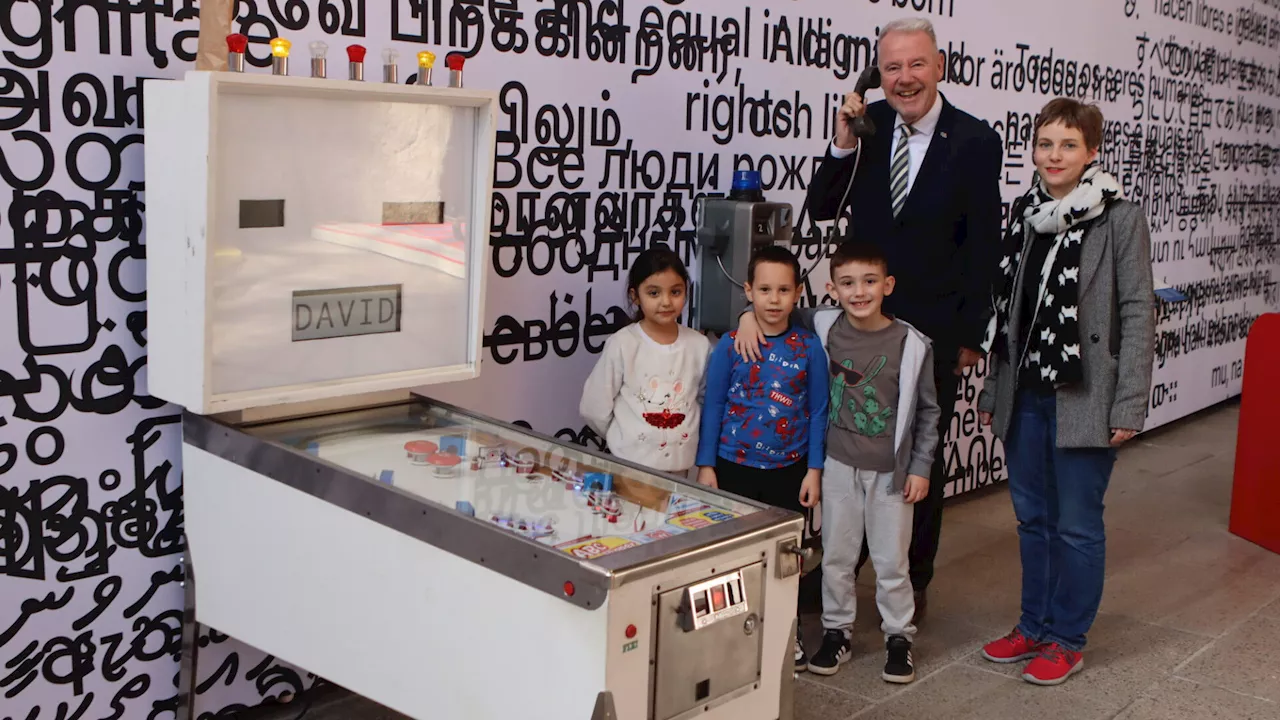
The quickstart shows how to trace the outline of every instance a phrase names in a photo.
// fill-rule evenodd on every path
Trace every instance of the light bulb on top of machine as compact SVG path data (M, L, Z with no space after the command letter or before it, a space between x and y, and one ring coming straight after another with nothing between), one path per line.
M311 55L311 77L316 78L325 78L327 74L327 56L328 44L321 40L317 40L310 43L309 47Z
M462 73L463 67L466 58L462 53L456 52L451 52L445 57L446 64L449 69L449 88L463 88Z
M248 39L246 35L238 33L228 34L226 38L228 49L228 69L232 72L244 72L244 61L245 53L247 49Z
M269 44L272 52L272 71L274 75L288 75L288 60L291 47L291 42L282 37L278 37L271 40Z
M416 85L429 86L432 84L432 71L436 57L435 53L428 51L422 51L417 54L418 68Z
M398 83L398 70L397 63L399 56L398 50L389 47L382 50L383 68L383 82L394 84Z
M367 51L364 46L357 44L348 45L346 49L349 61L349 79L353 81L364 81L364 61Z
M761 180L759 171L747 170L739 170L734 172L731 188L728 198L732 200L739 200L755 202L763 202L764 198L761 188Z

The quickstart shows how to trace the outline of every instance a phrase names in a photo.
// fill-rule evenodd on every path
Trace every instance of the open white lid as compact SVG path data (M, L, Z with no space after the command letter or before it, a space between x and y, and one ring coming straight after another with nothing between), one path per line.
M479 371L495 138L496 93L456 89L226 72L190 72L181 81L149 81L146 88L149 346L150 393L203 414L315 401L473 378Z

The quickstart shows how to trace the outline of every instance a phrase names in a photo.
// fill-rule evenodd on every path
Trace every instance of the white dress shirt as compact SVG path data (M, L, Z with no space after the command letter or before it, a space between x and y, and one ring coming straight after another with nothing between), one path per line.
M935 102L927 113L912 125L915 131L908 139L909 170L907 190L909 194L920 169L934 134L943 104L940 92L935 98ZM900 134L905 132L901 115L895 115L895 122L891 144L890 166L892 163L892 154L896 149ZM852 155L857 148L845 149L836 147L833 140L830 146L831 155L835 158L842 159Z

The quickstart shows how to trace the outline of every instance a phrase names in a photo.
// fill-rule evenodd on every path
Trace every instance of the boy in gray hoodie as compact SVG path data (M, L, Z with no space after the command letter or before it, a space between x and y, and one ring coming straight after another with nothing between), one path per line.
M822 481L823 589L823 643L808 664L810 672L832 676L850 656L850 638L856 610L854 587L855 571L865 536L877 578L876 599L886 640L886 664L881 677L888 682L909 683L915 680L911 649L916 629L912 621L915 611L908 556L913 522L913 504L927 496L940 416L933 378L933 352L929 339L911 325L882 313L883 298L893 292L894 280L882 251L872 243L847 241L831 255L828 292L841 307L797 310L792 320L815 331L827 350L830 371L826 469ZM743 314L736 340L738 351L747 357L759 353L753 315Z

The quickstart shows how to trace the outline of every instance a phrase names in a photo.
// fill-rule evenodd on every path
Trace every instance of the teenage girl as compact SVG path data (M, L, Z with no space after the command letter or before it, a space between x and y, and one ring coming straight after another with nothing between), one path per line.
M688 271L676 253L662 245L645 250L636 259L629 272L627 292L629 302L635 306L634 322L616 332L607 342L584 387L579 411L590 427L605 438L613 455L664 472L686 474L695 464L706 364L711 347L705 336L677 322L684 309L690 281Z

